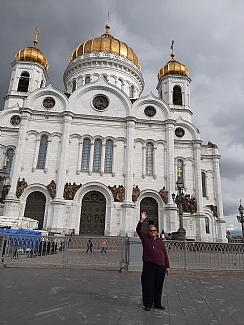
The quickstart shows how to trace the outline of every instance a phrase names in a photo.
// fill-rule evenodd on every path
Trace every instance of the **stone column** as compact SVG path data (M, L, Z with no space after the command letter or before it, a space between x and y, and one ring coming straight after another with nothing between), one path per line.
M165 212L166 222L163 222L166 226L165 232L171 233L177 231L179 227L179 223L177 213L177 207L172 198L172 194L175 193L175 168L174 145L174 134L175 124L174 126L175 121L169 120L166 126L166 153L165 166L166 172L165 170L165 175L167 175L166 184L166 189L168 192L168 202L165 207Z
M20 211L19 210L20 207L16 207L19 201L16 196L16 188L18 180L21 176L21 170L23 166L25 153L26 143L26 136L28 129L29 122L31 117L31 110L27 108L20 109L21 119L19 130L18 138L18 142L16 148L16 150L11 170L10 185L11 186L8 194L5 200L4 215L11 218L15 218L19 217L19 213L16 217L16 213Z
M201 140L195 140L193 144L193 148L194 164L195 168L194 172L195 178L195 196L197 204L197 211L194 215L196 222L196 240L198 241L202 241L205 237L205 215L203 211L203 204L202 187L201 166Z
M217 227L217 236L216 241L219 242L225 242L227 241L226 236L226 230L225 221L223 213L223 206L222 197L221 184L220 173L219 164L220 156L218 152L218 148L213 148L213 152L214 156L213 160L214 180L214 189L216 197L217 212L218 216L218 217L216 221Z
M122 208L122 223L120 233L123 237L125 235L132 236L134 233L134 225L135 223L133 217L135 216L134 211L135 206L132 200L133 176L133 166L134 144L134 137L135 119L131 117L127 117L127 133L126 137L127 141L126 144L125 167L125 199L121 206Z
M134 145L134 135L135 121L133 118L129 118L128 120L127 118L127 144L126 148L125 167L125 201L127 202L131 202L132 204L132 198L133 178L133 165Z
M53 232L61 233L63 229L64 224L65 212L65 202L63 196L64 187L66 180L66 174L68 159L72 159L67 154L69 146L70 134L72 118L72 112L63 112L63 128L61 146L59 164L58 168L57 183L56 197L52 200L52 209L49 210L52 211L52 215L49 215L49 218L52 218L53 222L52 223L52 227L50 230Z

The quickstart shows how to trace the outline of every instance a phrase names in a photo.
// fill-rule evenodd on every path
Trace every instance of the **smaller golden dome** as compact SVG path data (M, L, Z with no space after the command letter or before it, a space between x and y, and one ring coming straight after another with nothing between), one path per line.
M69 63L74 60L74 59L87 53L100 52L104 52L113 53L125 58L134 63L140 70L140 63L137 56L132 49L122 42L115 38L109 33L110 25L106 23L106 33L100 36L86 41L78 45L73 51L69 60Z
M159 80L164 76L169 74L176 75L189 76L189 72L185 65L182 64L174 59L175 53L174 55L173 49L174 41L172 41L171 50L172 48L172 53L170 54L171 58L171 60L166 63L160 70L158 73L158 80Z
M39 30L37 26L36 31L36 36L34 41L34 45L21 50L16 53L15 58L16 62L17 61L36 62L42 65L47 71L48 69L48 61L46 57L43 54L36 46L38 42L37 38L39 34Z

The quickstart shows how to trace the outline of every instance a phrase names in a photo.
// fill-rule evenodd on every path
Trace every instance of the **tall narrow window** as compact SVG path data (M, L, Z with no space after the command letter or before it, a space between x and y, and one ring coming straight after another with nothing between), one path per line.
M85 84L87 84L91 82L91 80L90 76L86 76L85 79Z
M184 183L184 167L183 160L179 159L177 162L177 181L183 183Z
M122 89L122 84L123 84L121 79L118 79L117 84L118 88Z
M152 143L148 143L146 146L146 174L149 175L153 175L153 145Z
M206 176L205 172L202 171L201 173L202 179L202 193L203 197L204 197L208 196L206 194Z
M99 139L98 138L95 142L94 146L94 150L93 165L93 171L96 172L100 172L101 166L101 159L102 145L102 141Z
M6 155L4 159L3 166L3 168L7 170L9 172L10 172L13 159L14 154L14 150L12 149L8 149L6 153Z
M130 98L134 98L135 94L135 90L134 85L131 85L130 88Z
M178 86L174 86L173 91L173 104L176 105L182 105L182 97L181 88Z
M28 90L30 76L28 72L23 72L20 77L18 85L17 91L23 92L27 92Z
M73 80L72 85L72 92L74 92L77 88L77 81L75 80Z
M104 172L106 173L110 173L112 172L112 168L113 152L113 142L111 140L107 140L106 142L105 153L105 157Z
M91 143L90 139L86 138L86 140L85 138L83 142L82 159L82 165L81 167L82 171L89 171L90 152Z
M206 234L210 234L209 219L208 217L205 217L205 226Z
M39 152L38 157L37 165L37 169L44 169L45 167L46 158L48 142L48 137L47 135L43 135L41 136Z

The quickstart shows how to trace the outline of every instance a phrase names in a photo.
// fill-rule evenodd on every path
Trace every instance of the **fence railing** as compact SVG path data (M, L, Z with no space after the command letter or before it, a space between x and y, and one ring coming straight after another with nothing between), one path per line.
M244 270L244 248L243 243L219 243L197 242L180 241L166 240L164 242L169 258L171 268L180 269L202 269L209 270L207 269L226 270ZM127 246L126 251L125 266L130 270L136 270L141 269L141 255L142 249L140 241L133 239L128 239L126 242Z
M54 266L92 268L119 269L123 267L124 257L124 242L125 238L115 237L103 237L87 238L79 236L39 236L3 235L0 241L1 249L1 262L6 265L20 265L25 266L29 265ZM105 248L102 250L102 245Z
M107 237L93 237L91 238L79 236L41 236L11 235L1 234L0 241L0 249L1 263L5 265L34 266L52 266L71 267L112 269L141 270L142 266L142 246L139 238ZM169 257L171 268L180 269L196 269L235 270L244 270L244 247L243 243L218 243L196 242L165 240L165 244ZM102 252L102 247L105 240L105 248Z

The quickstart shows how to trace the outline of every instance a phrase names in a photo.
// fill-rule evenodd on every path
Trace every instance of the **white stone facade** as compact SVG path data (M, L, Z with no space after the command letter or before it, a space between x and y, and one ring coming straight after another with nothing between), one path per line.
M107 236L135 235L135 228L138 221L143 200L149 198L156 204L155 221L159 229L163 229L167 234L177 231L179 227L179 219L177 207L172 198L172 194L177 192L176 186L178 161L183 162L184 193L196 198L197 206L195 213L184 212L184 222L187 238L202 241L226 241L219 168L219 155L217 146L210 144L202 146L199 130L191 123L192 112L190 106L190 77L171 75L161 78L158 84L158 97L152 94L142 97L144 82L141 72L132 62L115 54L103 53L94 53L77 58L69 64L64 74L65 94L51 85L45 86L47 78L46 70L39 63L15 61L12 66L13 70L4 108L0 114L0 164L5 168L4 163L9 147L15 150L9 174L10 189L5 201L3 216L11 218L29 217L26 213L28 197L33 193L40 193L44 199L43 222L42 229L57 233L69 233L74 230L76 234L84 234L81 230L82 215L90 217L83 211L86 195L90 193L99 193L104 200L105 206L102 216L94 216L104 220L104 227L101 233ZM17 88L20 71L27 71L30 75L29 91L24 93L17 92ZM72 199L64 197L65 183L81 184ZM41 140L44 135L48 138L44 164L38 168ZM124 191L124 201L116 200L108 186L123 185ZM175 85L181 87L182 105L175 105L172 100L172 92ZM106 169L106 144L108 140L112 142L112 159L109 173ZM106 97L108 106L100 109L94 108L94 99L98 96ZM96 140L101 140L101 148L99 154L98 170L94 171ZM88 165L84 168L84 143L88 138L90 142ZM27 183L20 196L16 195L18 184L23 178ZM56 185L55 196L52 197L47 187L53 179ZM132 201L132 191L136 184L140 188L140 193L136 200ZM168 203L164 202L159 193L164 186L168 193ZM46 98L52 98L55 104L45 108L42 104ZM11 118L15 115L20 116L20 124L11 125ZM145 113L147 107L153 107L155 115ZM205 177L204 194L202 183L202 173ZM84 82L86 75L90 77L89 83ZM183 135L176 132L177 128L185 133ZM85 234L97 234L87 230Z

